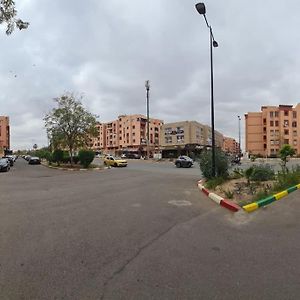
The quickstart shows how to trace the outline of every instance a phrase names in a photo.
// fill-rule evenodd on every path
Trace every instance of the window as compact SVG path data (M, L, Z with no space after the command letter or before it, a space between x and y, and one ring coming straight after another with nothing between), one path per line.
M177 143L183 143L184 141L184 135L177 135Z
M289 139L284 139L284 144L289 144Z
M279 121L275 121L275 126L279 127L277 126L279 126Z
M270 118L273 118L274 114L272 110L270 113Z
M132 128L135 129L135 125L133 125Z
M292 127L296 128L297 126L297 122L295 121L292 122Z
M170 136L166 137L165 138L165 142L166 144L171 143L172 143L172 137Z
M295 138L293 141L294 146L295 145L297 145L297 140Z
M293 111L293 118L297 118L297 112L295 111Z
M270 121L270 125L271 127L274 126L274 121Z
M275 117L278 117L279 116L279 112L277 111L275 111Z
M293 132L293 136L297 136L297 131L295 129Z
M263 121L263 125L266 125L266 118L264 118Z
M284 116L288 116L289 115L289 111L285 110L284 112Z
M273 145L274 145L274 140L270 140L270 144Z
M289 121L288 120L284 120L284 127L288 127L289 125Z
M135 136L135 132L133 132L132 135Z
M133 143L135 143L135 139L133 139Z
M289 130L287 129L285 129L284 132L285 135L288 135L289 134Z

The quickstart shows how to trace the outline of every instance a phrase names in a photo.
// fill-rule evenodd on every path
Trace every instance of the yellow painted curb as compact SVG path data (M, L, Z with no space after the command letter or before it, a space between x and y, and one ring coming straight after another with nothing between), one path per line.
M278 200L282 198L287 195L288 195L288 191L286 190L284 191L283 191L274 195L275 199Z
M296 185L298 190L299 189L300 189L300 183Z
M247 211L247 212L251 212L257 209L258 209L258 204L256 202L252 202L254 203L251 203L247 205L243 206L243 209Z

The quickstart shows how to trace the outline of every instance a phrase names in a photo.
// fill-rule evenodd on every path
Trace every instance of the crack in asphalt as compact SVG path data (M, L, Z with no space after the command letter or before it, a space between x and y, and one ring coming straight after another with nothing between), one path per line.
M212 210L202 214L199 214L181 222L177 223L174 224L159 234L143 246L142 247L138 249L134 256L127 260L124 265L123 265L118 269L104 282L103 286L103 290L101 295L100 300L103 300L105 296L107 285L117 276L133 261L139 256L142 251L150 246L158 240L163 236L169 232L175 227L178 225L181 225L189 222L199 217L200 216L201 218L206 216L210 214L216 210L217 209Z

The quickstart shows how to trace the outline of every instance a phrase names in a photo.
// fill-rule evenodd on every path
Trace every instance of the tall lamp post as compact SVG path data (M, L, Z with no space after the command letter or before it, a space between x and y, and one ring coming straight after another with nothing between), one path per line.
M150 140L149 119L149 94L150 86L150 82L151 81L147 80L145 82L146 93L147 105L147 159L149 159L149 146Z
M213 50L212 52L213 47L218 47L218 44L214 38L212 30L212 28L209 24L206 17L206 11L205 4L203 3L199 3L195 5L195 7L199 14L203 15L207 26L209 28L210 40L210 60L211 80L211 118L212 138L212 177L215 177L216 173L216 168L215 147L215 139L214 120L214 98L213 77Z
M241 119L241 116L238 115L238 121L239 135L239 157L241 157L241 127L240 123Z

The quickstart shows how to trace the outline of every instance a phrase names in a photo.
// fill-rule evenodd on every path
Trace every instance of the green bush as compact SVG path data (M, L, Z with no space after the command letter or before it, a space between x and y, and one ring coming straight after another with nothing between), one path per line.
M90 165L94 158L94 154L95 155L93 151L87 150L80 150L78 155L80 163L86 168Z
M228 176L228 172L229 164L228 159L225 153L219 149L215 149L215 157L216 167L215 169L216 173L216 177L222 177L227 178ZM199 162L200 168L204 177L207 179L211 179L212 177L212 151L209 151L205 150L201 153Z
M283 172L278 172L276 182L273 188L275 192L278 192L284 190L288 188L296 185L300 183L300 166L297 166L290 171L286 170L281 171Z
M64 153L63 152L62 150L58 149L57 149L53 151L51 160L54 162L56 162L59 166L60 162L62 162Z
M213 189L213 190L219 185L223 184L226 180L226 178L222 177L216 177L214 178L208 179L206 183L205 182L205 187L209 189Z
M273 180L275 176L274 170L268 165L255 165L257 166L253 166L253 170L250 176L250 180L255 181L262 181Z

